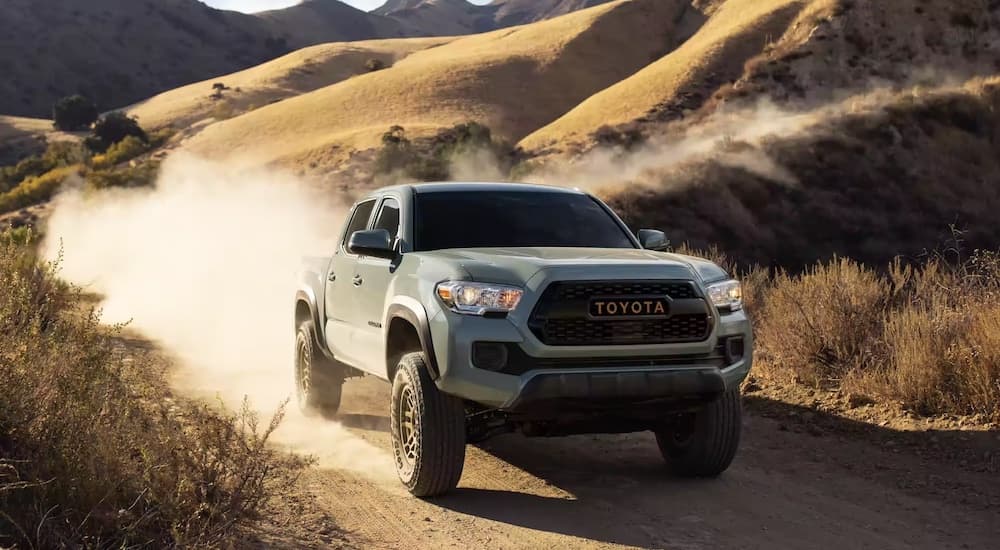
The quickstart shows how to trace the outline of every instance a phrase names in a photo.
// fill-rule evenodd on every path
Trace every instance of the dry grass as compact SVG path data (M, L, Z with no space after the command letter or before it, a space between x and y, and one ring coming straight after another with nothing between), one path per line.
M836 259L797 275L782 273L769 277L759 270L751 274L754 303L752 308L759 352L758 372L782 382L837 387L876 399L891 399L920 414L978 414L1000 419L1000 277L1000 256L994 253L978 253L965 262L950 262L936 257L916 267L894 262L881 274L850 260Z
M266 443L281 416L262 423L246 406L232 413L171 396L160 364L150 355L123 346L119 329L109 333L78 292L56 281L54 267L37 263L29 249L9 242L0 245L0 388L0 528L0 545L33 548L67 547L212 546L231 542L263 512L271 496L288 489L304 462L273 449Z
M719 138L714 146L675 162L669 156L687 145L668 142L653 150L654 160L663 156L665 165L609 187L606 195L610 203L634 227L656 227L665 230L675 242L688 242L699 249L714 244L739 253L738 261L743 265L755 263L799 269L841 254L869 265L882 265L898 255L914 258L947 242L952 224L963 231L968 249L992 249L1000 240L1000 228L994 221L1000 205L1000 143L995 136L1000 123L1000 79L994 78L936 90L918 88L883 97L844 101L826 110L805 113L803 125L797 116L758 118L721 117L721 134L761 131L764 137L738 137L736 141ZM775 164L794 181L781 181L772 174L726 161L724 153L736 147L745 158Z
M626 124L644 117L683 94L700 93L700 88L715 88L738 77L745 61L760 52L770 36L780 36L807 2L803 0L727 0L702 24L700 20L708 16L692 8L686 15L697 30L693 36L668 54L632 76L589 98L564 116L524 138L519 145L528 150L538 150L587 140L589 135L601 126Z
M499 137L514 141L563 114L590 95L630 75L670 48L675 21L685 2L681 0L621 0L535 24L457 39L447 44L413 53L385 70L358 76L325 88L293 98L211 126L189 141L189 149L205 155L237 154L259 163L281 160L299 161L316 151L371 149L378 146L381 134L391 125L401 125L416 137L431 135L439 130L471 119L491 127ZM309 158L321 164L327 159Z
M981 0L755 0L726 0L705 5L694 3L707 19L699 26L694 10L688 15L695 32L690 39L642 71L583 102L564 117L526 137L519 145L536 154L576 151L594 146L593 133L602 126L639 128L648 136L664 131L664 123L684 119L697 123L701 115L714 113L727 103L751 103L765 96L783 104L812 106L876 86L897 89L918 83L931 86L976 75L996 74L1000 69L1000 10Z
M306 48L246 70L198 82L159 94L128 109L129 114L137 116L145 128L152 129L169 125L182 129L200 120L214 116L222 104L232 113L223 119L290 97L319 89L367 72L366 63L373 59L388 66L416 51L450 42L453 38L413 38L325 44ZM219 100L211 97L214 83L223 83L228 89L221 91Z

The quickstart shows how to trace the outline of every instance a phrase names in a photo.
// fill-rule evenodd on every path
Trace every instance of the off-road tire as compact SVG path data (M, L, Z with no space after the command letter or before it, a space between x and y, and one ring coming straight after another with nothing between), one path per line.
M400 360L393 381L390 413L391 435L394 459L400 479L410 492L417 497L431 497L440 495L455 488L461 477L465 458L466 436L465 412L462 401L439 391L430 376L421 352L405 354Z
M296 337L295 350L295 382L297 402L301 410L308 415L319 415L325 418L331 418L335 416L340 406L345 375L343 369L326 358L318 348L313 321L305 321L299 325Z
M719 398L703 407L694 415L668 427L655 431L659 448L671 472L682 477L716 477L725 471L731 464L737 452L740 439L742 410L739 388L724 392Z

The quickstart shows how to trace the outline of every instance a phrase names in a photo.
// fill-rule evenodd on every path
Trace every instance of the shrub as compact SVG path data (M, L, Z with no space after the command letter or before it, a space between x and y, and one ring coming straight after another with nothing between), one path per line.
M414 161L416 155L412 148L412 144L406 136L404 128L400 126L393 126L381 137L382 147L376 156L374 167L376 173L386 175L398 172L404 172Z
M304 462L270 447L267 442L281 415L263 424L245 405L236 412L221 412L205 405L171 396L161 367L151 355L122 348L114 331L101 326L94 311L80 313L83 305L79 292L57 282L54 267L38 263L27 249L7 243L0 250L0 359L0 474L0 546L46 547L232 546L234 535L261 514L271 496L288 490Z
M55 128L65 131L75 131L87 129L99 118L99 112L95 104L80 94L60 99L53 107L53 116Z
M88 189L103 189L115 187L128 188L152 186L155 182L159 172L159 162L153 161L148 161L136 165L119 168L96 169L87 173L84 179Z
M95 156L93 160L93 165L95 169L104 169L133 159L149 151L151 145L135 136L130 135L121 141L110 146L104 154Z
M370 72L375 72L386 68L385 62L380 59L376 58L369 58L365 63L365 68Z
M113 145L123 140L127 137L132 136L137 138L144 142L148 142L148 137L138 123L137 119L120 112L113 112L102 117L94 124L92 138L87 141L89 147L96 152L103 152Z
M41 175L59 167L84 163L88 155L82 146L75 142L63 141L58 141L50 144L42 155L34 155L21 160L16 166L0 168L0 193L8 191L19 184L27 178Z
M936 257L915 268L896 261L881 274L849 260L839 259L812 268L798 275L781 272L772 277L758 268L743 277L748 310L754 318L759 372L766 377L842 389L876 398L894 400L921 414L983 414L1000 419L1000 255L980 252L963 263L949 263Z
M640 129L637 125L614 127L604 125L597 129L594 135L595 140L599 146L608 147L616 147L628 151L634 150L637 146L642 145L645 141L645 137Z
M513 166L513 151L509 144L493 139L492 132L487 126L474 122L465 122L441 131L433 137L413 142L406 135L405 128L393 125L382 137L382 147L375 158L375 171L377 175L400 175L420 181L437 181L450 179L452 164L459 158L476 156L479 161L486 160L507 174Z
M877 334L887 292L885 282L872 271L850 260L841 259L817 266L798 276L781 273L775 277L755 328L761 339L767 343L768 360L795 374L802 382L817 384L839 379L863 364Z
M74 176L78 175L81 167L77 165L58 168L49 171L42 175L29 178L13 189L0 195L0 213L6 213L49 200L66 180Z
M0 229L0 249L4 249L9 246L26 246L34 243L38 241L38 233L28 226L20 226Z

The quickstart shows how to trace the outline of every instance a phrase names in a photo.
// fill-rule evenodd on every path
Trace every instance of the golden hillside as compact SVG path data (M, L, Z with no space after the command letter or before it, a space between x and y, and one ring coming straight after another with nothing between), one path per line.
M977 249L995 249L1000 237L996 213L1000 206L1000 142L995 137L1000 124L1000 76L932 89L917 87L906 90L854 96L810 111L790 113L774 109L719 114L706 118L696 131L659 138L647 154L637 153L631 164L644 163L643 170L619 170L600 191L633 227L658 227L668 231L673 241L703 248L715 245L738 256L742 262L795 268L838 255L878 265L900 256L909 260L946 247L960 247L963 255Z
M673 48L686 0L621 0L539 23L459 39L442 46L416 52L383 71L361 76L209 126L186 145L189 150L206 155L236 154L251 157L257 162L306 159L319 165L338 161L355 149L374 147L387 127L398 124L417 134L469 120L485 123L503 137L515 141L559 117L590 95L621 80Z
M370 71L366 65L371 60L376 60L388 67L415 51L446 43L453 38L416 38L410 39L378 40L324 44L303 49L247 70L206 80L159 94L128 109L147 129L170 125L183 128L203 119L215 117L226 118L281 100L315 90ZM219 82L227 88L217 92L212 86Z
M535 152L571 152L592 145L591 135L601 126L629 126L653 133L663 123L683 118L689 113L733 99L769 97L781 101L816 103L875 86L897 86L918 83L930 85L1000 71L1000 5L989 6L977 0L897 0L889 3L872 0L724 0L700 6L706 20L688 42L635 75L593 96L563 117L524 139L520 145Z
M759 54L769 37L780 36L806 5L805 0L727 0L705 21L694 36L678 48L633 76L595 95L555 122L535 132L523 140L521 145L528 149L535 150L583 140L601 126L625 124L646 116L680 94L695 92L698 88L718 86L727 80L727 75L738 75L746 61Z

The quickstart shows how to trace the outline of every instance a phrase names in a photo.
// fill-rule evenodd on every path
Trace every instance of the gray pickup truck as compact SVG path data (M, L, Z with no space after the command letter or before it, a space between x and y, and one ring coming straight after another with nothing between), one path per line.
M371 375L392 383L389 415L393 452L400 479L414 496L435 496L455 488L462 474L466 444L516 430L530 437L652 431L670 471L683 476L717 476L729 467L736 453L741 431L740 386L752 364L752 330L742 307L741 285L711 261L667 252L669 244L663 232L645 229L634 234L607 205L587 193L561 188L521 184L445 183L398 186L375 191L355 204L332 257L309 260L297 290L295 376L298 402L306 411L333 417L340 405L343 383L352 376Z

